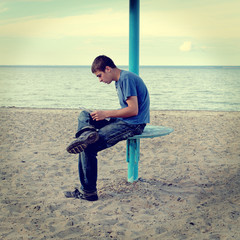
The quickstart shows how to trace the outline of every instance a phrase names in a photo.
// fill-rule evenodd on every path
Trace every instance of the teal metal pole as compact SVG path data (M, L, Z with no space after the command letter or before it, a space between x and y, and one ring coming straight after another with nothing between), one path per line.
M140 139L128 139L127 142L127 146L126 157L128 164L128 182L134 183L133 182L138 180L138 164L140 156Z
M139 74L139 25L140 5L140 0L130 0L129 13L129 71L136 73L138 76Z

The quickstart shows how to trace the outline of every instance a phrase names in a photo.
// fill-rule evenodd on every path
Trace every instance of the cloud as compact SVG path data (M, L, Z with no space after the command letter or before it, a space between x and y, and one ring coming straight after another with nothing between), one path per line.
M185 8L168 8L164 10L160 6L162 2L161 0L156 8L154 4L150 8L144 8L144 3L140 11L140 31L141 37L173 37L208 38L222 38L226 39L235 38L240 38L240 31L238 31L240 21L239 8L240 6L239 1L230 1L226 3L218 4L210 3L206 5L203 4L195 6L195 4ZM7 19L0 21L0 36L25 37L57 38L67 36L97 36L111 37L128 36L128 28L129 14L128 9L116 9L104 9L96 11L93 9L92 14L83 14L76 16L56 17L40 18L40 16L28 16L24 18L14 19ZM30 0L33 1L51 1L49 0ZM0 4L0 9L7 10ZM154 0L156 4L158 1Z
M8 8L4 6L6 4L3 2L1 3L0 4L0 13L2 13L8 11Z
M201 46L200 49L205 50L209 47L206 46Z
M37 19L34 17L30 17L19 19L15 19L15 22L5 23L4 21L0 22L0 36L23 37L31 37L54 38L58 38L68 36L96 36L108 37L110 36L115 37L124 36L128 36L128 12L115 12L111 9L105 9L92 14L87 14L76 16L71 16L60 18L49 18Z
M2 0L2 3L5 4L9 3L10 2L20 2L22 3L27 2L46 2L55 1L53 0Z
M190 41L186 41L179 47L180 51L187 52L191 51L192 47L192 42Z
M188 7L163 9L159 6L146 11L141 14L141 34L148 36L179 36L201 38L240 38L240 31L238 31L240 23L240 17L239 13L240 5L240 1L232 0L234 1L226 1L222 3L209 3L205 5L203 4L195 6L194 3ZM161 4L162 0L158 2Z
M0 13L2 13L8 11L8 8L0 8Z

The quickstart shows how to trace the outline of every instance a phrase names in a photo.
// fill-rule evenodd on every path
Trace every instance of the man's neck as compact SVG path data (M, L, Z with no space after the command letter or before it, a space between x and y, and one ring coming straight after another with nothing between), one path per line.
M118 81L120 77L121 70L118 68L114 68L112 69L113 73L113 81Z

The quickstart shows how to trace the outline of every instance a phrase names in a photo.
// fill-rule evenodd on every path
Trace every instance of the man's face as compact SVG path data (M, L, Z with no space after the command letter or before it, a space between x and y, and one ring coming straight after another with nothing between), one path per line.
M104 83L109 84L112 82L112 76L111 71L107 66L104 72L102 71L97 71L94 73L99 79L99 81Z

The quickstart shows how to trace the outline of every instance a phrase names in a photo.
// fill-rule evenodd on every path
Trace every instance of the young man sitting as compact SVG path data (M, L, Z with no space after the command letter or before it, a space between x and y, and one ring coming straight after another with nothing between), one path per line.
M72 192L65 192L66 197L78 198L93 201L98 200L97 189L97 153L102 150L111 147L120 141L125 140L130 137L142 133L146 124L150 122L149 104L150 106L149 94L146 86L140 77L133 73L117 68L113 61L107 56L102 55L95 58L91 70L98 78L100 82L110 84L114 80L121 108L122 109L114 110L81 111L78 120L78 130L76 134L76 140L71 143L67 148L68 153L79 154L79 175L81 186L80 190L76 189Z

